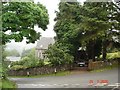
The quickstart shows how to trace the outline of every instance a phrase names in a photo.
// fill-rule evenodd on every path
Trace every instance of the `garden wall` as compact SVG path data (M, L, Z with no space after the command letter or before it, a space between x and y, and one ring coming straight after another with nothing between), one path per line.
M94 70L107 67L108 66L117 65L118 63L118 61L117 60L113 61L115 60L108 61L110 62L98 61L92 62L92 60L89 61L88 69L90 70Z
M43 67L38 67L25 69L17 70L9 70L8 73L9 76L26 76L28 71L30 75L39 75L48 74L55 73L55 67L56 69L57 72L62 71L68 70L71 68L68 66L58 66L56 67L45 66Z
M55 73L55 67L56 69L57 72L69 70L74 68L75 67L65 66L58 66L56 67L45 66L43 67L38 67L25 69L15 70L9 70L8 73L9 76L26 76L28 71L30 74L31 75L39 75L48 74ZM88 69L84 69L87 70L94 70L102 68L105 68L107 66L118 64L118 62L116 59L115 61L113 60L110 62L96 61L94 62L90 60L89 62ZM79 69L81 70L81 66Z

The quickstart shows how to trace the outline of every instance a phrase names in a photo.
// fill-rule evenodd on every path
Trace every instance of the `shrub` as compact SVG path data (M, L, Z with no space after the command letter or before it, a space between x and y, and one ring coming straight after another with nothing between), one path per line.
M44 66L44 64L43 60L39 60L38 58L32 58L34 57L31 58L27 56L25 57L24 57L19 61L13 62L10 69L16 70L30 68L35 67L39 67Z
M15 65L11 67L12 70L16 70L28 68L21 65Z
M120 58L120 52L115 52L113 53L108 53L107 55L107 59L111 59Z
M53 66L63 65L72 63L73 61L73 56L72 56L69 54L65 52L66 51L59 48L55 45L51 45L53 46L50 46L46 52L47 54L47 56L49 59L50 64Z

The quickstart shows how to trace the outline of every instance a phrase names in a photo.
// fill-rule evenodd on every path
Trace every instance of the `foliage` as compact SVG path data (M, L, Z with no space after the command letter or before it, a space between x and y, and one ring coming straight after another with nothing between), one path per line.
M108 45L110 41L116 41L112 38L116 36L119 42L119 26L120 22L118 19L119 14L120 14L119 10L120 10L118 6L116 6L116 3L110 2L92 2L86 1L83 5L83 6L78 3L80 2L70 2L64 1L66 2L60 2L59 5L59 12L56 12L57 17L55 19L56 23L54 29L55 33L56 31L57 38L56 38L58 43L61 44L61 48L63 46L68 49L68 53L75 57L76 57L76 52L78 52L79 47L86 47L85 49L88 56L92 56L87 58L90 59L95 59L95 56L99 57L102 52L104 58L106 57L106 53L107 43ZM114 30L115 29L117 30Z
M25 57L26 56L30 53L31 49L27 49L26 51L25 48L22 52L21 57Z
M5 61L6 56L5 49L5 45L1 45L2 49L2 55L1 60L2 58L0 65L1 69L0 70L1 76L6 79L6 78L8 67Z
M21 65L15 65L11 67L12 70L16 70L23 69L24 69L28 68Z
M120 58L120 51L116 52L113 52L109 53L108 52L106 58L111 60L115 59ZM102 58L102 55L100 55L100 58Z
M67 53L55 44L50 46L49 46L48 50L46 52L47 56L49 59L49 61L52 66L56 66L60 65L71 64L73 61L73 56L71 56L71 55Z
M13 39L17 42L21 42L25 36L27 40L27 43L34 43L38 38L39 40L40 34L41 33L39 33L34 30L34 26L37 25L44 30L47 28L47 24L49 23L48 18L48 14L47 10L42 4L38 3L36 4L32 2L3 2L2 5L2 40L3 44L8 43L6 42L10 42L11 39ZM6 33L11 32L8 34Z
M42 60L36 59L32 59L29 57L25 57L23 58L19 61L14 62L11 64L11 68L9 69L16 70L29 68L38 67L44 66L44 62Z
M107 57L105 58L110 59L120 58L120 52L116 52L112 53L107 53Z
M34 30L34 26L37 25L38 25L38 27L43 29L43 30L47 29L47 26L49 22L48 19L49 19L48 17L48 13L46 8L41 4L40 3L36 4L32 2L2 2L2 15L1 13L0 17L2 17L2 31L0 33L0 37L2 34L2 45L4 45L8 42L10 42L13 38L16 42L20 42L24 39L22 38L26 38L28 40L25 42L30 43L34 43L38 38L39 40L40 34L41 33L39 33ZM2 59L2 76L6 77L5 76L6 73L7 67L4 61L6 56L4 53L4 50L1 51L3 52Z
M22 69L30 68L35 67L40 67L44 65L44 64L43 60L41 60L36 57L35 56L35 48L31 49L31 51L24 57L22 57L20 61L13 62L11 65L11 69L15 70Z
M6 89L5 90L9 89L16 90L17 86L15 83L7 79L0 79L0 87L2 90Z

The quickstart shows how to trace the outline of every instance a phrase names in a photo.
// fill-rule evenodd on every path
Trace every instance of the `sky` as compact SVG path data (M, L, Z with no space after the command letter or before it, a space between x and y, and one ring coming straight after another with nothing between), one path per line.
M34 29L40 32L41 32L42 37L54 37L56 35L54 31L53 30L55 24L54 19L56 16L55 11L58 11L58 5L60 1L61 0L50 0L52 1L48 0L34 0L35 3L39 2L45 6L47 8L49 16L49 23L50 21L49 25L47 25L48 28L44 31L39 28L38 28L36 25ZM32 44L26 44L25 38L22 42L16 42L13 40L12 39L11 43L7 43L6 46L7 46L6 49L11 50L11 49L15 49L19 51L21 53L23 49L29 49L35 47L37 43L37 40L34 44L30 43ZM86 0L84 0L77 0L81 2L84 1Z

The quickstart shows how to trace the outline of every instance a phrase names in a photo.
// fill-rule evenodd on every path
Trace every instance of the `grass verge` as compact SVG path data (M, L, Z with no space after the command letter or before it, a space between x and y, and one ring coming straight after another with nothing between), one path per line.
M11 90L16 90L17 86L15 83L7 79L0 79L0 86L1 90L8 90L13 89Z
M55 74L54 73L50 74L37 75L33 76L30 75L29 77L27 76L8 76L11 78L37 78L49 76L65 76L70 74L70 71L62 71L60 72L59 72Z

